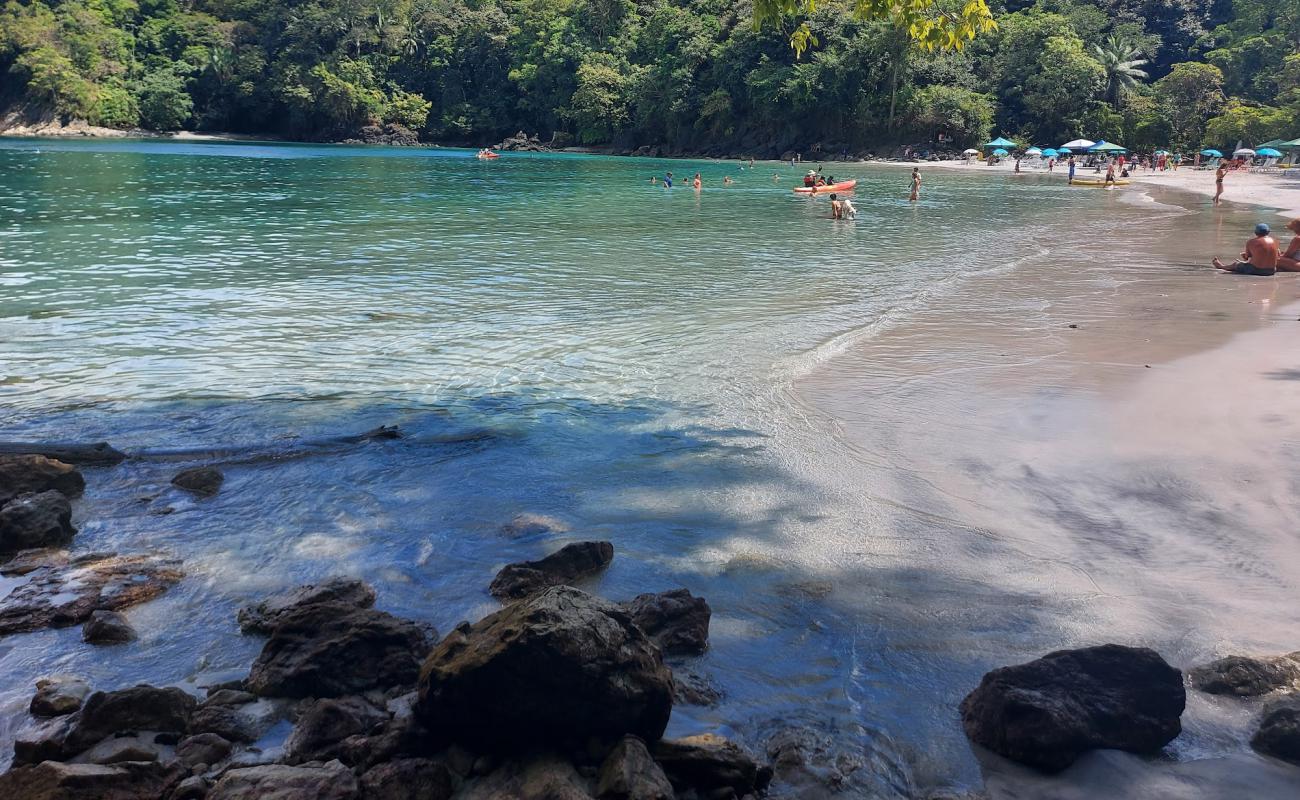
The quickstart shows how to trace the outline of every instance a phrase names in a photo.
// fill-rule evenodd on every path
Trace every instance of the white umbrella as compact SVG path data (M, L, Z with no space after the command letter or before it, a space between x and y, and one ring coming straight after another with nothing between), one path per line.
M1042 155L1042 150L1036 147L1031 147L1025 151L1025 154L1031 156L1038 155Z
M1068 148L1072 150L1085 149L1089 148L1095 145L1096 143L1090 140L1082 139L1078 139L1062 144L1062 148Z
M966 155L978 155L979 151L973 148L969 148L965 150L964 149L963 154Z
M1256 154L1254 150L1249 148L1240 148L1235 150L1233 154L1235 156L1253 156Z

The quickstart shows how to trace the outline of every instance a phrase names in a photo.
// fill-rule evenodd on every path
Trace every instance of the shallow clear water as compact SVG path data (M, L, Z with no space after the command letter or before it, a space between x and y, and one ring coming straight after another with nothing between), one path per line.
M238 635L233 610L271 590L342 572L374 583L381 607L446 628L496 608L485 587L502 563L542 555L570 538L609 538L617 549L613 567L589 588L613 599L685 585L715 608L711 652L690 665L725 691L718 708L676 708L671 732L721 731L754 744L783 720L814 724L871 767L857 774L856 792L913 797L936 785L978 786L980 769L961 735L954 707L984 669L1042 635L1034 608L991 623L926 588L926 603L906 595L907 574L863 572L854 539L868 552L925 526L923 515L900 524L890 499L876 494L871 456L832 439L793 389L806 374L879 328L961 293L968 276L1000 272L1043 254L1042 231L1067 250L1119 229L1134 213L1118 197L1065 188L1060 182L958 173L929 175L921 203L906 203L907 172L828 166L834 176L859 178L856 222L831 222L826 201L791 194L798 173L787 165L516 155L484 163L465 151L237 144L0 141L0 438L100 440L152 457L88 473L89 489L77 509L78 549L164 549L185 559L190 577L161 599L129 612L142 641L107 653L81 645L76 628L0 641L1 700L13 726L37 675L57 670L87 673L98 686L223 678L244 673L261 642ZM301 439L364 431L380 424L399 424L408 437L291 458L245 459L224 448L282 454ZM166 486L179 467L217 459L228 477L218 498L195 503ZM500 530L517 513L549 514L568 526L565 533L514 540ZM663 171L704 173L704 191L649 185ZM185 454L191 448L223 448L221 456Z

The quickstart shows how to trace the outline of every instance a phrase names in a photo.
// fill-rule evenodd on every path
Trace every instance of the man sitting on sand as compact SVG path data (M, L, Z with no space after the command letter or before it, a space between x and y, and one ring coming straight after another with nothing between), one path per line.
M1287 229L1296 234L1278 260L1277 267L1278 271L1300 272L1300 217L1288 222Z
M1246 249L1233 264L1225 265L1217 257L1212 260L1213 266L1221 270L1238 274L1257 276L1271 276L1276 273L1280 255L1277 242L1270 234L1270 228L1266 223L1260 223L1255 228L1255 237L1246 242Z

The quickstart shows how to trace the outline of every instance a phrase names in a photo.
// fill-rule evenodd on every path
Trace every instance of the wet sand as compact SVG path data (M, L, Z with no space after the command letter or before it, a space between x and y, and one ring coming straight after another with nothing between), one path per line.
M853 339L799 382L796 397L843 448L843 489L877 510L839 557L861 565L860 589L838 599L901 630L882 660L899 662L936 647L965 654L972 678L990 667L1027 661L1050 650L1110 642L1151 646L1182 669L1231 653L1282 654L1300 646L1294 607L1300 589L1299 507L1294 476L1300 473L1300 371L1294 340L1300 333L1300 282L1296 275L1254 280L1217 273L1202 265L1210 252L1232 252L1259 211L1225 207L1207 214L1193 197L1138 191L1100 195L1120 224L1061 249L1044 230L1043 254L1010 271L968 279L954 296L898 323ZM1183 735L1169 747L1175 762L1154 764L1121 753L1099 753L1056 778L1040 777L989 754L976 753L992 798L1185 797L1295 797L1300 769L1261 759L1248 748L1260 705L1190 693ZM939 704L921 713L951 716L952 734L932 746L935 761L961 750L959 721Z

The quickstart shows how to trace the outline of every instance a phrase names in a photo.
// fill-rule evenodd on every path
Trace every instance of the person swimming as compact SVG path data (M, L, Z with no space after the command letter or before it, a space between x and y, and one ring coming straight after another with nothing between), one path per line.
M1270 227L1264 223L1260 223L1254 228L1255 236L1246 243L1245 251L1231 264L1225 264L1216 256L1211 262L1215 268L1231 273L1255 276L1274 276L1277 270L1280 254L1277 242L1270 234Z

